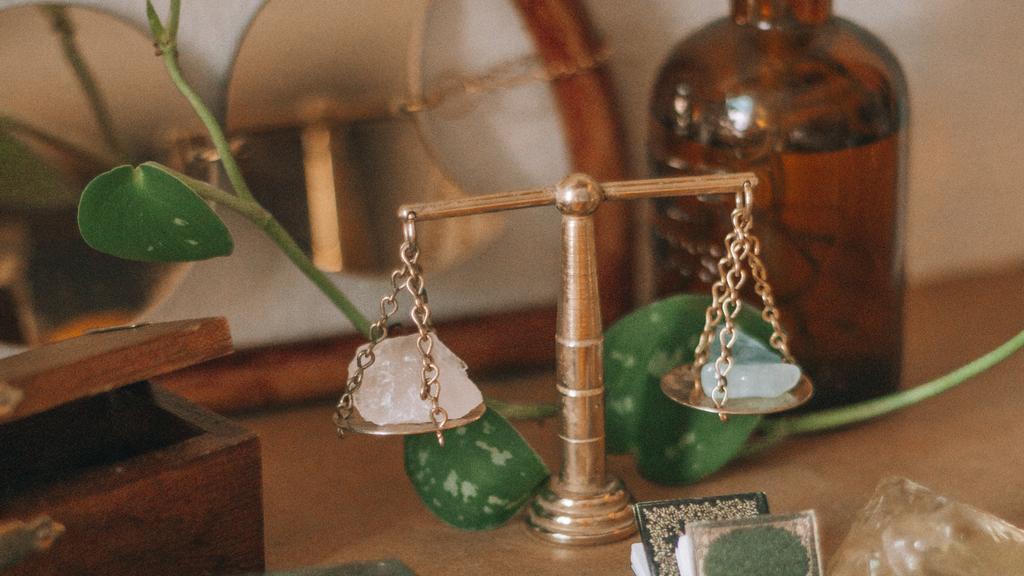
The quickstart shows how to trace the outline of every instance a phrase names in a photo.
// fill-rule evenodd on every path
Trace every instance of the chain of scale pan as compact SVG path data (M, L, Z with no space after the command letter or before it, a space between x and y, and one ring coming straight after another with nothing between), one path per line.
M449 418L446 410L439 404L441 385L439 379L440 371L433 357L433 341L427 294L418 261L419 251L416 241L415 226L415 213L409 213L404 224L406 242L403 246L401 257L409 276L405 286L414 302L410 315L419 333L416 344L421 356L421 377L420 398L431 403L430 417L435 426L435 433L440 446L445 445L442 431Z
M375 361L374 349L388 334L387 322L398 309L397 296L404 289L412 295L414 303L410 315L418 330L417 347L420 353L422 362L420 395L421 399L431 401L431 419L435 426L439 443L443 444L442 428L448 421L447 411L439 405L440 388L439 370L433 357L433 342L429 308L423 279L418 261L420 253L416 240L414 213L409 218L403 225L404 240L400 249L402 266L391 273L391 291L380 300L378 320L370 326L370 343L357 351L355 372L348 379L343 393L336 406L334 419L339 437L343 435L354 408L354 393L361 385L365 372Z
M742 239L745 235L745 230L738 223L742 209L739 203L732 213L734 228L725 238L726 255L719 259L717 266L720 278L711 287L712 302L705 311L705 324L695 352L694 367L701 366L707 362L711 343L716 328L724 319L727 326L731 326L735 316L726 311L738 313L739 301L738 290L745 280L745 274L740 266L742 258ZM730 349L735 335L728 341Z
M781 325L771 286L768 282L766 269L760 257L761 249L760 240L751 232L753 221L750 207L745 218L741 224L748 241L747 260L753 278L755 282L755 292L760 296L763 305L762 312L762 319L770 324L773 330L769 340L770 345L778 351L787 363L796 364L789 348L787 336ZM752 188L749 182L744 184L744 195L748 205L752 196Z
M748 249L745 231L740 223L746 209L738 206L733 212L732 217L734 230L724 238L728 253L720 262L719 271L725 281L726 292L720 303L723 326L718 335L721 351L719 356L715 361L716 385L712 392L711 397L717 408L721 409L728 400L727 377L734 363L732 349L737 337L735 319L742 306L739 292L745 283L747 276L741 265ZM728 268L720 264L726 263Z
M760 258L761 246L759 239L752 233L753 220L751 211L741 215L738 226L742 229L749 246L745 256L755 282L755 291L763 302L762 318L772 326L773 330L769 342L782 356L787 363L795 363L788 346L788 338L780 323L779 315L771 287L767 279L766 268ZM696 349L694 366L704 365L708 358L709 347L715 328L722 321L721 302L726 290L724 266L728 263L728 258L724 258L719 261L720 279L714 283L711 290L712 302L705 313L705 326ZM752 194L751 184L747 183L744 187L744 201L749 205Z
M404 266L391 273L391 292L380 300L380 314L376 322L372 324L369 331L370 339L369 344L359 349L356 356L356 371L349 376L343 393L336 406L334 419L339 437L343 435L354 406L354 393L361 385L365 371L375 362L374 348L388 335L387 321L398 310L397 295L407 285L408 274ZM403 252L406 247L403 243Z
M713 284L711 289L712 301L705 313L705 324L695 351L694 370L698 371L707 361L714 332L718 325L724 322L724 326L718 335L721 351L715 362L716 385L711 395L712 400L720 411L728 400L728 375L733 365L732 348L736 339L735 319L742 306L739 293L747 277L742 265L745 260L755 281L755 291L763 302L762 318L773 327L769 342L782 356L787 363L794 363L788 344L787 337L781 326L771 287L768 282L766 269L760 258L761 245L759 240L752 232L753 221L752 210L752 186L749 182L744 184L744 190L736 196L736 206L731 215L733 229L724 240L726 254L718 262L719 279ZM725 414L720 413L720 417L725 419Z

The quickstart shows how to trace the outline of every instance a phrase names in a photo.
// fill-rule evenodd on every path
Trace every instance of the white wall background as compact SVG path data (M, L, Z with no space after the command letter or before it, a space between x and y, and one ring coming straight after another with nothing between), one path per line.
M911 92L911 151L907 248L909 281L917 283L1000 268L1024 266L1024 198L1015 169L1024 162L1024 150L1017 144L1024 122L1019 110L1024 92L1024 44L1018 38L1024 22L1024 2L1002 0L835 0L836 12L872 30L892 48L904 66ZM306 338L349 330L336 311L277 254L270 243L233 218L228 219L238 244L233 257L198 264L175 295L153 316L163 318L218 314L229 316L239 345ZM641 171L647 90L662 59L677 40L727 10L727 0L586 0L595 27L613 50L610 67L618 94L632 164ZM557 246L542 253L492 249L439 279L428 277L440 317L554 301L557 288ZM187 73L207 100L223 107L228 73L244 29L263 1L257 0L184 1L180 38ZM337 279L366 312L373 310L384 281ZM143 0L80 0L77 4L100 7L144 26ZM538 164L550 171L552 150L521 149L522 166L509 167L514 173ZM484 28L469 35L482 42L493 36ZM0 0L0 8L29 3L22 0ZM550 175L533 173L527 179L547 181ZM529 281L518 281L518 273L529 274ZM157 1L162 14L167 1ZM421 0L409 0L410 7L418 6Z

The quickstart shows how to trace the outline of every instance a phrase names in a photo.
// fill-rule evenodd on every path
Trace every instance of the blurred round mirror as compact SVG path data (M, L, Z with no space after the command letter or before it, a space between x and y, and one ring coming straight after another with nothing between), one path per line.
M316 264L325 270L377 274L395 266L402 234L395 212L402 203L445 200L554 182L570 171L559 113L549 87L538 74L544 69L514 3L507 0L354 0L270 0L257 14L241 45L229 86L228 126L237 147L240 165L256 196L312 255ZM529 217L508 216L518 230L505 230L506 215L434 221L419 228L424 264L432 271L455 266L480 256L499 238L507 242L538 235ZM557 221L548 218L542 228L557 242Z
M410 49L409 73L410 93L419 95L425 109L412 116L426 145L464 189L480 192L504 191L522 187L546 186L560 180L572 170L565 132L580 126L570 126L562 116L550 82L563 78L592 71L600 62L582 60L554 71L540 55L533 38L544 31L531 31L524 10L556 12L560 2L514 2L506 0L437 0L427 3L422 26ZM579 39L565 37L557 42L573 42ZM557 18L557 14L549 13L540 17Z
M149 39L139 29L106 13L77 7L38 5L0 10L0 145L0 341L32 344L74 336L90 328L127 323L161 301L172 289L186 269L183 265L131 263L93 251L79 237L76 216L78 196L90 178L118 164L157 157L162 132L189 120L189 107L175 92Z

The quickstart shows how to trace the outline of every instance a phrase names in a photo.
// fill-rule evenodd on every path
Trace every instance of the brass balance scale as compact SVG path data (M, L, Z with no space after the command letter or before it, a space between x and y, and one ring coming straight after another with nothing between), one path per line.
M763 414L787 410L808 401L814 391L810 380L800 372L795 385L776 397L729 397L729 375L735 362L732 351L738 335L733 321L741 309L740 290L751 276L763 304L762 318L774 329L769 343L788 365L795 364L779 321L779 316L760 256L761 245L752 232L752 201L757 179L753 173L737 174L599 183L584 174L572 174L554 187L403 206L397 211L403 227L402 264L391 276L391 291L380 302L380 317L372 326L370 343L359 350L334 417L339 435L349 432L384 435L434 433L443 446L443 431L472 423L486 410L482 403L463 415L451 418L440 402L441 374L434 356L434 336L419 260L416 232L417 222L552 205L562 214L562 284L557 323L557 388L561 398L561 426L562 460L560 472L532 502L527 521L531 531L545 540L566 545L596 544L622 539L635 532L629 494L620 480L606 474L602 353L603 333L599 307L593 214L604 201L734 194L733 229L725 238L725 255L719 262L720 279L712 286L712 299L693 363L672 370L662 379L662 389L670 398L686 406L717 413L724 422L729 414ZM375 363L374 347L388 336L388 320L398 309L397 298L403 290L413 298L411 317L417 329L416 347L421 360L420 398L429 405L429 419L419 422L380 425L363 418L353 400L367 370ZM701 383L701 370L708 361L719 324L720 353L713 366L714 387L708 391Z

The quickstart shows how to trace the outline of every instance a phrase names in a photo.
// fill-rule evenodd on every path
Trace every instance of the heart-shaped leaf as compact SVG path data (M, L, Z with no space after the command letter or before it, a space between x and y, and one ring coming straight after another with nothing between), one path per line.
M99 251L129 260L175 262L201 260L231 254L234 244L225 225L206 203L186 184L186 180L170 169L155 163L146 163L137 167L121 166L99 175L86 186L79 203L78 220L81 235L90 246Z
M737 455L761 420L760 416L730 416L727 423L721 422L717 415L680 405L664 396L658 385L647 387L640 408L646 425L639 427L638 439L639 447L636 452L638 472L647 479L666 484L688 484L696 482L720 469Z
M646 306L621 319L606 332L604 356L606 394L606 434L609 453L636 453L640 473L653 481L673 484L694 482L719 469L737 454L760 421L758 416L730 417L728 423L721 423L716 415L681 406L664 395L660 388L660 378L670 369L693 360L693 353L704 325L704 314L711 298L701 295L678 295ZM766 342L772 330L750 306L745 306L736 321L746 334Z
M445 432L445 446L440 448L433 433L406 437L404 447L405 471L425 505L445 522L461 529L476 530L493 528L502 524L515 515L550 473L539 457L511 424L494 410L487 410L478 422Z

